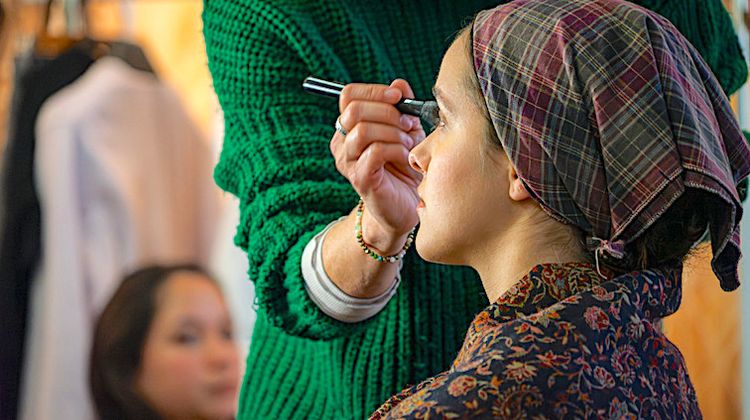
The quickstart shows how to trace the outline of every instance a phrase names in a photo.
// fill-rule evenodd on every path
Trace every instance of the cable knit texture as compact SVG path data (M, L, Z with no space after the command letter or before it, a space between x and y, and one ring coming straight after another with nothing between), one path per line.
M225 118L225 140L215 179L221 187L239 198L241 217L234 241L249 254L249 277L256 285L258 314L240 399L238 418L364 418L395 392L448 368L459 349L470 321L488 304L477 275L469 269L426 264L411 250L405 258L400 289L381 313L361 324L344 324L327 316L307 297L299 262L306 243L330 222L353 209L358 195L336 170L328 148L338 110L336 101L303 93L300 83L308 74L343 82L389 82L398 76L409 81L418 97L428 97L442 56L455 34L477 11L497 5L497 1L465 0L395 0L383 3L359 0L205 0L203 18L209 65ZM743 84L747 72L731 22L719 0L653 0L637 2L668 17L700 51L729 93Z

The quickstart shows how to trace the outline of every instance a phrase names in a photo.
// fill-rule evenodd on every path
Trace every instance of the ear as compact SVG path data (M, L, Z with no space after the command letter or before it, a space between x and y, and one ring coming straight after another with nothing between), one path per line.
M509 195L512 200L517 201L522 201L530 198L530 195L518 174L512 164L508 164L509 176Z

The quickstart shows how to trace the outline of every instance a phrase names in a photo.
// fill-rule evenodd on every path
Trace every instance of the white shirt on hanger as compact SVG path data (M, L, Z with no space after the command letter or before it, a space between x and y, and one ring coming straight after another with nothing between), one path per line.
M257 315L257 309L254 285L248 277L249 265L247 255L241 248L234 244L234 238L240 219L239 200L227 192L222 195L223 203L222 218L219 220L210 262L208 269L220 284L232 317L234 339L237 344L240 355L242 370L240 377L244 377L245 364ZM223 141L225 124L223 114L219 109L217 113L215 123L213 128L212 143L214 162L218 162Z
M219 205L219 195L212 179L212 156L209 146L189 118L175 93L150 74L135 70L117 58L105 57L100 59L78 80L50 98L41 109L36 128L35 172L42 217L42 258L32 289L29 330L22 387L21 419L87 419L95 418L88 382L89 357L94 323L126 272L150 263L208 262Z

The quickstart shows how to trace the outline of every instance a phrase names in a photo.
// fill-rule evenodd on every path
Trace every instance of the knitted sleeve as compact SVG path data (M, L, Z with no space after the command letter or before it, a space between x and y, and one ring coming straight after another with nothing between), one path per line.
M329 223L352 209L358 200L351 185L336 170L328 147L338 109L336 100L308 95L301 88L303 77L312 74L323 77L343 77L325 70L325 62L332 59L314 48L322 43L307 39L308 28L301 28L282 14L281 8L272 8L254 1L206 0L203 15L208 64L225 119L225 138L219 162L213 176L220 187L238 197L240 202L240 220L234 242L248 253L249 277L254 282L259 310L264 311L269 321L289 334L316 339L330 339L357 331L367 323L347 324L326 316L307 295L300 268L301 254L312 237Z
M634 0L635 3L652 10L660 14L672 22L675 26L693 45L711 68L727 95L732 95L746 82L748 70L731 18L724 5L722 0Z

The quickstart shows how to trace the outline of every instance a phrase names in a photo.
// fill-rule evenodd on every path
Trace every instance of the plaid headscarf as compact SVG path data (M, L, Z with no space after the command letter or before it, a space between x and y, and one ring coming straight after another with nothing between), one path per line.
M472 28L474 65L494 128L518 174L541 207L555 219L580 227L598 243L596 251L607 251L612 257L623 257L624 245L633 241L654 223L688 187L707 191L713 260L711 264L724 290L733 290L739 285L737 264L741 255L739 225L743 209L735 186L750 173L750 151L720 85L698 53L668 20L652 12L622 0L518 0L478 14Z

